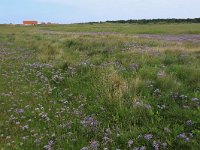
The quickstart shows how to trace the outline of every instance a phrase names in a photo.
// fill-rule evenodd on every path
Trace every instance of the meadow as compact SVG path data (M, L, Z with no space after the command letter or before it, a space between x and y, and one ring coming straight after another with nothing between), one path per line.
M200 24L150 24L146 25L101 23L103 24L45 25L29 26L0 25L0 146L2 150L18 149L75 150L158 150L200 150L200 51Z

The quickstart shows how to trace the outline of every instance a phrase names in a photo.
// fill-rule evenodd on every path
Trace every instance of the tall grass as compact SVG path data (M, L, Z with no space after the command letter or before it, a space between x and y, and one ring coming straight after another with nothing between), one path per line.
M200 134L199 129L199 115L200 83L199 79L200 73L199 44L190 42L174 42L152 39L147 39L124 34L65 34L65 31L95 32L146 33L164 33L168 34L189 33L191 27L195 27L190 31L198 33L198 24L170 25L149 25L135 25L102 24L98 25L71 25L32 27L0 27L0 34L0 102L0 148L5 149L124 149L167 149L199 149ZM41 30L59 30L53 33L41 32Z

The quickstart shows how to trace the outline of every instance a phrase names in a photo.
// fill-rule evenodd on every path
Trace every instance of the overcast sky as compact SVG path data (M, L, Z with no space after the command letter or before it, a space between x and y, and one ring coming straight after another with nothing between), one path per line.
M41 22L73 23L79 22L98 21L126 19L138 19L161 18L196 18L200 17L200 0L0 0L0 23L20 23L24 20L37 20Z

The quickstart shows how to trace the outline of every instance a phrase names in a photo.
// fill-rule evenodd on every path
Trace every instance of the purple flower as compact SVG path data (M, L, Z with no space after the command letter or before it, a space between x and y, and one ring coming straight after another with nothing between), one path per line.
M144 139L148 140L148 141L152 139L153 137L153 135L151 134L145 134L144 137Z
M22 130L26 130L30 127L27 125L26 125L22 127Z
M46 150L51 150L51 146L49 145L45 145L43 148Z
M154 147L155 150L159 150L159 144L155 144Z
M88 150L88 147L84 147L82 148L80 149L82 150Z
M141 133L139 136L138 134L138 139L142 138L142 137Z
M99 146L100 146L98 141L91 141L90 144L90 149L95 150L97 150Z
M193 124L192 120L188 120L186 123L188 126L192 126Z
M152 108L151 105L147 104L144 105L146 109L151 109Z
M22 109L18 109L16 110L18 114L20 114L24 113L24 110Z
M161 90L159 89L155 89L157 90L154 90L153 94L154 92L154 96L160 97L161 95Z
M183 95L179 94L181 93L176 92L172 93L172 95L171 95L174 100L184 100L188 98L188 96L181 94Z
M48 150L52 150L55 143L53 142L55 141L50 140L52 141L49 141L47 145L44 146L44 149Z
M139 149L142 150L146 150L146 148L147 147L143 146Z
M180 95L180 98L183 100L189 98L185 95Z
M113 134L112 133L111 129L109 128L106 129L106 134L109 135Z
M25 137L22 137L23 142L24 141L28 139L28 136L23 136Z
M200 99L196 98L192 98L192 101L196 102L197 101Z
M171 95L174 100L178 99L179 95L179 93L177 92L172 93Z
M20 123L21 122L16 122L16 125L19 125Z
M54 141L52 140L48 142L48 145L52 145L50 146L54 145Z
M167 143L162 143L163 148L166 148L167 147Z
M189 142L191 140L188 138L189 137L185 138L185 142Z
M185 142L189 142L190 140L190 138L188 138L191 137L193 137L192 133L187 134L190 135L189 136L189 137L188 136L186 136L186 134L184 133L180 134L179 133L178 138L179 138L183 139Z
M139 65L137 64L130 64L129 66L130 70L135 71L137 71L139 67Z
M178 135L178 137L183 139L186 138L186 134L184 133L182 133Z
M162 78L166 76L164 75L166 75L164 71L159 71L157 74L158 78Z
M164 105L157 105L158 108L163 110L164 109L167 107Z
M81 124L85 127L92 128L93 129L97 127L98 123L98 121L94 119L94 118L90 116L86 116L81 122Z
M106 136L105 136L102 138L105 143L105 145L112 140L108 137Z
M184 105L183 106L184 109L189 109L191 107Z
M166 127L164 128L164 132L169 133L170 131L170 129Z
M133 140L129 140L128 143L128 147L131 147L133 144Z
M159 150L159 144L160 142L153 141L153 144L154 150Z
M37 139L33 142L36 143L40 143L40 141L41 140Z

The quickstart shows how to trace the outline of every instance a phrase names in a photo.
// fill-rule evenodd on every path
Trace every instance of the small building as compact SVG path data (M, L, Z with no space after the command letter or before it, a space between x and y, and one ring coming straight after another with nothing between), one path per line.
M38 23L38 21L23 21L23 25L37 25Z

